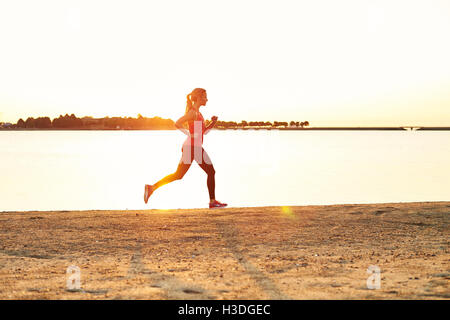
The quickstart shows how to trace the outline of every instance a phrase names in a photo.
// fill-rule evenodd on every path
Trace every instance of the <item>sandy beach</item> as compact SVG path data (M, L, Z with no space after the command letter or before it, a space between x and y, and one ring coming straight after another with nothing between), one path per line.
M412 203L362 204L280 207L231 208L212 210L202 209L114 211L0 212L0 299L450 299L450 272L449 233L450 202L417 202ZM79 268L79 290L74 280L77 274L67 274L68 266ZM368 288L368 277L378 278L378 288ZM368 274L369 267L378 272Z

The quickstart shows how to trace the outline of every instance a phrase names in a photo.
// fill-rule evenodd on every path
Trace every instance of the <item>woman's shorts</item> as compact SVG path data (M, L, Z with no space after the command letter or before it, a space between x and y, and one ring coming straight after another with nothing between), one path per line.
M203 148L202 146L197 146L184 144L182 148L182 157L181 161L186 164L191 164L194 159L198 164L206 163L204 164L212 164L211 160L209 156Z

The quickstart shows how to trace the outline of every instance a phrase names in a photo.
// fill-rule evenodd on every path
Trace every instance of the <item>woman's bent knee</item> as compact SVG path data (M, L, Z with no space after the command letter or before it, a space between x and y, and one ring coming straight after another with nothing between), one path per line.
M184 174L184 173L175 172L173 175L174 180L181 180L183 178Z

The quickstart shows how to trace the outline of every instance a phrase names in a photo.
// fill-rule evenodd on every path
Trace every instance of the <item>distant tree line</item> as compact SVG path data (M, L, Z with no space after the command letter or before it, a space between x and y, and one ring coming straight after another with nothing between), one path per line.
M28 117L25 122L23 119L19 119L16 125L17 128L47 129L52 128L79 128L83 126L82 119L76 117L73 113L70 117L67 113L65 116L60 116L59 118L55 118L52 122L49 117L40 117L38 118Z
M112 117L98 118L88 117L78 118L73 114L69 115L67 114L63 116L61 114L59 117L52 120L48 117L41 117L37 118L29 117L25 122L22 118L13 127L17 128L36 129L48 129L52 128L61 129L94 129L98 130L105 129L127 129L131 130L142 129L175 129L174 122L170 119L164 119L159 117L147 118L140 115L136 118L128 117L124 118L120 117Z
M248 121L243 120L239 123L232 121L217 121L215 128L222 128L226 129L231 128L250 128L254 127L263 128L268 128L293 127L302 127L309 126L309 121L301 122L291 121L290 123L286 122L274 121L273 123L268 121Z
M148 118L143 116L139 114L137 118L128 117L126 118L118 117L114 117L110 118L108 117L103 119L103 123L106 128L113 129L132 129L136 130L143 129L164 130L171 129L175 129L175 122L170 119L165 119L158 117Z
M17 123L12 125L12 128L35 129L78 129L109 130L119 129L126 130L166 130L175 129L174 121L170 119L165 119L158 117L148 118L139 114L137 118L127 117L111 117L99 118L87 117L79 118L72 114L70 115L66 114L52 120L48 117L40 117L36 118L30 117L25 120L19 119ZM308 121L301 122L291 121L290 122L276 121L272 122L268 121L248 121L242 120L241 122L229 121L217 121L215 128L224 129L253 128L264 128L297 127L302 128L309 125ZM206 119L206 126L210 121Z

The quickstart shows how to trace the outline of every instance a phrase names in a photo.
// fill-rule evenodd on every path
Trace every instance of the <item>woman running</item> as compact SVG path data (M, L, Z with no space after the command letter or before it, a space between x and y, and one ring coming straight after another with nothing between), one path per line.
M228 205L220 202L215 199L215 170L208 155L202 146L203 139L203 135L206 134L213 128L217 121L217 117L213 116L210 124L206 128L203 117L199 110L200 106L205 106L207 101L206 89L197 88L187 95L187 104L185 114L175 124L176 128L183 132L188 136L182 147L182 157L175 172L168 175L159 181L152 185L145 185L144 201L147 203L150 196L155 190L164 185L176 180L182 179L185 174L191 166L192 160L196 160L199 165L207 174L207 185L210 199L209 208L224 207ZM187 122L189 129L188 131L182 126Z

